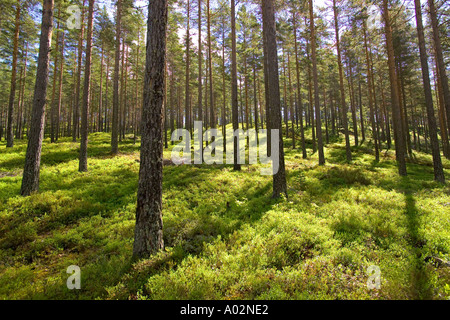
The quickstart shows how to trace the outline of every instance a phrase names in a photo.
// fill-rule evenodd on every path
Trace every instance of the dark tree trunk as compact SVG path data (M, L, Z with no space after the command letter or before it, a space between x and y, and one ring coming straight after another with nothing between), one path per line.
M7 141L6 147L13 147L14 143L13 124L13 119L16 85L17 62L18 50L19 32L20 22L21 6L21 2L22 1L18 0L16 6L15 27L13 43L13 56L11 76L11 82L9 100L8 108L7 127L6 137Z
M39 189L39 179L41 152L44 130L45 112L45 108L48 80L51 41L51 37L53 26L53 0L44 0L43 7L39 53L33 102L31 123L30 124L30 130L28 134L28 145L25 158L25 163L21 188L21 195L27 196Z
M60 133L60 118L61 114L62 96L63 77L64 65L64 58L65 38L65 34L64 31L62 35L61 46L61 54L59 72L59 79L58 98L56 110L55 109L56 126L55 141L58 141Z
M399 174L402 176L406 176L407 174L405 156L405 142L402 128L401 111L399 102L398 81L395 66L394 55L394 51L390 18L388 8L388 0L383 0L382 5L382 10L385 26L386 45L388 60L389 76L391 88L392 114L394 126L394 135L396 151L396 158L398 165Z
M102 132L103 130L103 121L102 117L103 103L103 76L104 56L104 46L103 41L102 39L101 46L101 52L100 73L100 78L99 97L98 102L99 100L98 113L98 124L97 131Z
M86 46L85 68L84 81L83 100L81 122L81 139L80 143L79 166L79 171L82 172L87 171L87 155L88 133L88 122L89 108L91 99L90 94L91 66L92 41L93 23L94 0L89 0L88 19L88 24Z
M375 116L373 102L374 95L373 94L372 73L370 62L368 43L367 36L367 23L365 19L363 22L364 46L365 53L366 59L367 72L367 76L368 86L367 84L368 92L369 108L372 131L372 137L374 141L375 153L375 161L378 162L379 160L379 150L377 133L375 120Z
M141 132L142 136L141 155L137 201L135 235L133 250L133 257L138 258L145 258L164 248L163 237L162 204L163 134L163 118L164 112L163 107L165 81L166 36L167 20L167 0L153 0L149 2L148 14L146 66L145 70Z
M303 159L307 159L307 154L306 149L304 132L303 117L303 105L301 92L300 73L300 66L298 54L297 28L296 23L296 16L294 11L293 16L294 41L295 58L296 64L296 71L297 93L297 106L299 110L300 133L301 137L301 141L302 155Z
M192 135L191 124L191 115L190 92L190 0L187 0L187 20L186 43L186 56L185 89L185 104L186 128Z
M431 23L433 34L434 45L435 57L437 64L439 72L440 81L443 93L446 114L447 120L447 127L450 136L450 91L448 83L448 78L446 72L446 68L443 57L442 46L439 33L439 25L434 0L428 0L429 10Z
M120 61L120 48L121 28L122 0L117 0L116 24L115 53L114 75L113 84L113 97L112 120L112 131L111 142L112 154L118 154L119 125L119 83Z
M20 100L19 111L17 122L17 132L16 136L18 139L22 139L23 137L24 118L25 110L24 112L25 107L24 98L27 72L28 50L28 41L26 45L26 50L25 54L23 71L22 80L22 87ZM0 118L0 124L1 122L1 116ZM1 139L1 133L0 135L0 141ZM1 123L0 126L1 128Z
M273 194L272 196L276 198L283 194L287 195L287 190L284 158L283 141L281 131L281 125L280 94L279 85L278 64L275 19L275 12L272 0L263 0L262 3L263 27L263 34L265 50L264 59L266 60L265 67L268 70L265 72L266 76L267 87L271 89L266 95L266 101L268 113L267 115L268 123L268 137L270 138L270 130L274 129L279 131L279 139L278 146L279 150L278 155L279 167L277 172L274 172L273 179ZM272 149L271 154L273 155Z
M421 7L420 0L414 0L415 5L416 21L418 35L421 65L425 96L426 107L428 122L430 130L430 138L433 160L434 176L435 180L445 184L445 178L442 165L437 134L437 126L434 111L431 88L429 76L429 72L426 49L423 27Z
M236 29L235 22L236 24L235 9L235 0L231 0L231 40L232 44L231 63L231 96L232 112L232 116L233 132L239 128L238 100L237 83L237 68L236 45ZM238 142L236 137L234 137L234 170L241 170L241 166L238 162L238 152L239 154L238 146Z
M309 10L310 24L311 46L311 50L312 68L314 87L314 101L316 120L317 142L318 151L319 157L319 165L324 165L325 163L323 144L322 132L320 111L319 90L317 69L316 48L316 41L314 20L313 1L309 0Z
M84 10L86 0L83 0L83 3L81 19L81 26L78 43L78 57L77 78L76 82L75 95L73 113L73 118L72 139L74 143L79 135L79 98L80 94L81 76L82 59L83 51L84 27L84 14L85 8Z

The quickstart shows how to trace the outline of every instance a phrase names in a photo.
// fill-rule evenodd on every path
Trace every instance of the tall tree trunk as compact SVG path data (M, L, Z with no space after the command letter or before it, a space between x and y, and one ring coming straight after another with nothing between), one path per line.
M210 105L210 127L214 129L215 127L216 129L215 113L214 108L214 100L213 81L212 58L211 32L210 13L210 0L207 0L207 24L208 32L207 36L208 40L208 55L209 61L208 59L209 67L209 83ZM214 141L214 137L212 137L212 142Z
M98 131L101 132L103 131L103 121L102 117L103 103L103 76L104 56L104 48L103 39L101 42L101 52L100 73L100 80L99 97L98 102L99 100L98 113Z
M111 142L112 154L114 155L118 153L119 126L119 83L120 61L120 52L121 26L122 4L122 0L117 0L116 20L115 51L114 77L113 82L113 97L112 120L112 131Z
M387 149L389 150L391 147L392 142L391 138L391 134L390 119L388 111L387 113L386 102L384 92L383 77L380 72L379 76L380 80L380 89L382 100L382 105L383 111L385 118L386 129Z
M288 64L287 69L288 67L288 76L289 94L290 114L291 125L292 135L292 148L295 149L295 134L294 121L295 123L294 116L294 108L292 92L292 88L290 60L290 53L288 50L287 54L287 58Z
M81 27L79 35L78 44L78 59L77 76L75 92L74 106L73 111L73 118L72 139L74 143L79 135L79 103L81 79L81 75L82 59L83 51L84 29L84 24L85 2L87 0L83 0L83 4L81 18Z
M28 50L28 41L26 45L26 50L25 54L23 71L22 80L22 87L20 101L19 111L17 123L17 135L16 135L18 139L22 139L23 137L23 127L25 103L24 102L25 88L27 72ZM1 116L0 118L0 123L1 121ZM1 140L1 135L0 138Z
M355 146L358 146L359 144L358 126L357 123L356 110L354 94L353 81L353 66L351 62L351 57L347 56L348 67L349 73L348 81L349 93L350 104L351 106L352 118L354 134L354 140Z
M138 38L136 52L136 60L135 81L135 104L133 122L133 142L135 145L137 138L137 126L138 120L137 122L138 117L137 116L139 108L139 82L138 78L139 70L139 64L140 44L139 46L140 40L140 34L138 30ZM167 109L167 105L165 105L165 110ZM168 76L166 71L166 77Z
M448 134L448 130L446 121L445 106L444 97L442 88L441 79L439 76L439 71L437 65L435 67L434 73L435 91L437 96L436 100L438 105L438 110L440 130L442 147L443 153L446 158L450 160L450 147Z
M441 40L440 40L438 20L434 0L428 0L429 11L431 23L433 34L433 39L434 45L435 57L438 67L441 85L443 93L447 120L447 127L450 136L450 91L448 83L448 78L446 72L446 68L443 57Z
M21 195L26 196L39 189L39 179L41 152L44 130L45 112L45 108L48 80L51 40L53 25L53 0L44 0L43 5L41 29L39 53L33 102L31 123L30 124L30 130L28 134L28 145L25 158L25 163L21 188Z
M368 92L369 108L370 116L372 131L372 137L374 141L375 155L375 161L379 163L379 150L377 132L376 128L374 108L373 103L373 99L374 95L373 94L372 73L370 61L368 44L367 35L367 21L368 20L364 19L363 24L364 46L365 53L366 59L367 72L367 76L368 86L367 84Z
M239 128L238 100L237 79L237 68L236 45L236 27L235 0L231 0L231 40L232 44L231 63L231 96L232 112L232 116L233 132ZM238 146L238 142L236 137L234 137L234 170L241 170L241 166L238 162L238 152L239 154Z
M92 37L93 27L93 18L94 4L95 0L89 0L88 19L88 24L86 45L85 70L84 79L83 100L81 122L81 139L80 143L79 166L79 171L83 172L87 171L87 155L88 133L88 119L90 103L90 92L91 70Z
M11 75L11 80L9 100L8 108L7 127L6 137L7 139L6 147L13 147L14 143L13 124L13 119L16 85L17 62L18 50L19 32L20 24L21 6L21 2L22 1L18 0L16 6L15 27L13 43L13 57Z
M147 42L146 64L144 86L144 95L142 111L142 134L141 157L137 198L135 236L133 250L133 256L137 258L145 258L164 248L163 237L162 205L163 137L162 138L164 106L163 107L165 80L166 39L167 17L167 0L154 0L149 2L148 15Z
M278 64L275 20L275 12L273 4L273 0L262 0L263 32L263 36L265 49L264 59L266 60L265 67L267 68L266 75L266 82L271 91L266 93L266 103L268 107L268 112L267 116L268 122L268 135L271 140L270 130L274 129L279 130L278 153L279 160L278 158L279 167L277 172L274 172L273 179L273 194L272 196L276 198L283 194L287 195L287 190L284 158L283 141L281 131L281 124L280 95L279 85ZM273 150L270 150L272 158L274 155Z
M58 71L58 61L59 55L58 57L59 42L60 26L60 22L61 2L57 8L58 14L56 19L57 21L57 28L55 48L54 55L53 81L52 87L51 102L50 118L51 126L51 143L55 143L56 123L56 114L57 102L55 98L56 91L56 87Z
M105 92L105 99L104 116L105 132L109 132L109 122L110 117L108 117L108 97L109 71L109 55L107 56L106 67L106 72L105 87L106 85Z
M125 119L124 112L125 107L124 104L125 99L124 98L125 87L124 82L124 70L126 69L126 65L125 60L126 54L125 33L122 38L122 53L120 82L119 104L119 142L121 142L124 135L124 123Z
M399 103L398 82L395 66L394 55L394 51L390 18L388 8L388 0L382 0L382 13L384 20L387 54L388 58L389 78L391 87L392 115L394 126L394 135L396 151L396 158L398 165L398 171L401 176L406 176L407 174L405 156L405 146L404 135L402 130L401 111Z
M225 55L225 15L222 21L222 90L223 96L222 117L222 125L223 147L223 152L226 153L226 126L227 122L226 117L226 82Z
M59 72L59 77L58 100L56 110L56 130L55 141L58 141L60 133L60 120L61 116L62 96L63 79L64 65L64 58L65 38L65 34L63 31L62 35L61 44L61 54Z
M297 93L297 102L299 110L300 117L299 122L300 120L300 129L301 141L302 155L303 159L307 159L307 154L306 150L304 130L303 121L303 105L301 92L300 71L300 66L298 54L297 28L296 21L296 14L297 13L293 12L293 19L294 41L295 58L296 66L296 71Z
M317 142L318 151L319 157L319 165L325 165L325 160L323 147L323 143L321 121L320 105L319 96L319 90L317 69L316 46L316 41L314 20L313 1L309 0L309 9L310 25L311 47L312 71L313 75L314 89L314 100L316 120Z
M185 90L185 102L186 122L186 128L192 135L191 124L191 120L190 89L190 0L187 0L187 20L186 43L186 57Z
M307 71L308 75L308 91L309 113L309 117L307 117L309 120L310 124L312 128L312 135L313 153L315 153L317 149L316 142L316 133L314 121L314 112L313 91L312 74L310 63L308 63ZM311 62L310 57L309 51L310 53L308 38L306 41L306 46L307 60ZM305 25L306 23L306 16L305 18Z
M203 104L202 98L203 93L202 91L203 87L202 82L202 54L203 56L202 49L202 10L201 5L202 7L202 1L198 0L198 69L199 67L198 74L198 120L203 122L203 109L202 102ZM199 155L201 164L203 161L203 146L201 146Z

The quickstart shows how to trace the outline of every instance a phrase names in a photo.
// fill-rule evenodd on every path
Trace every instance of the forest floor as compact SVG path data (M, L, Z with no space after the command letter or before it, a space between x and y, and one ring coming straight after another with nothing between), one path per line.
M139 145L127 136L120 144L120 155L110 156L110 135L103 133L89 135L88 160L89 172L78 173L78 144L65 137L53 145L46 138L42 151L40 192L25 198L19 195L26 148L26 141L16 141L14 148L6 149L4 140L0 142L0 299L342 299L450 299L450 268L439 262L450 260L450 187L433 182L433 169L430 155L417 152L407 163L408 177L398 177L393 151L382 150L380 163L374 162L370 141L352 149L354 162L350 165L345 163L345 146L342 139L335 138L325 147L326 166L318 166L317 154L308 149L308 159L302 159L301 151L291 149L289 138L285 143L288 196L277 200L272 199L272 177L259 174L259 165L242 165L242 172L233 172L231 165L172 165L164 167L163 196L163 213L165 250L147 260L132 262L131 257L134 233L136 199L139 165ZM81 290L69 290L66 285L67 269L71 264L81 267ZM369 289L367 285L370 275L366 271L370 265L378 266L381 277L381 288ZM446 177L450 181L450 161L443 159ZM170 149L165 151L164 158L170 159Z

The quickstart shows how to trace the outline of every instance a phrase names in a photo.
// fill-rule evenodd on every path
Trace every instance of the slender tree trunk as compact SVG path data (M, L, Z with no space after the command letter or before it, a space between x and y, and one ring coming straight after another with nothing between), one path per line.
M391 133L390 120L389 113L387 112L386 103L384 92L383 78L381 74L381 72L379 76L380 80L380 89L382 100L382 104L383 112L385 116L386 131L387 147L388 151L391 147L392 141L391 137Z
M22 139L23 137L23 129L24 113L26 114L24 111L25 105L24 100L27 71L28 51L28 41L26 45L26 50L25 54L23 71L22 82L22 91L20 100L20 104L18 118L18 122L17 135L16 135L18 139ZM0 123L1 121L1 116L0 118ZM0 139L1 141L1 137L0 135ZM1 123L0 126L1 128Z
M316 46L316 41L314 20L313 1L309 0L309 8L310 24L311 46L312 70L313 74L314 90L314 100L316 120L317 142L318 151L319 155L319 165L325 165L325 160L323 147L323 143L321 121L320 105L319 96L319 90L317 69Z
M394 56L394 51L390 18L388 8L388 0L383 0L382 5L382 13L384 20L385 28L386 44L388 60L389 76L391 88L392 114L394 125L394 135L396 151L396 158L398 165L399 174L402 176L406 176L407 174L405 156L405 149L404 136L402 128L399 100L397 73L396 75Z
M98 113L98 131L101 132L103 131L103 121L102 117L103 103L103 75L104 55L104 48L103 39L101 42L101 52L100 73L100 80L99 97L98 102L99 100Z
M296 15L293 11L293 20L294 42L295 57L296 67L296 71L297 93L297 102L299 110L300 118L300 129L301 141L302 155L303 159L307 159L307 154L306 150L304 130L303 121L303 105L301 92L300 71L300 66L298 54L297 28L296 21Z
M446 72L446 68L443 57L441 40L439 33L439 27L435 5L435 0L428 0L429 11L431 23L433 34L434 47L435 53L435 58L437 62L442 90L443 92L444 101L447 120L447 125L449 136L450 134L450 91L448 83L448 78Z
M202 7L202 1L198 0L198 69L199 67L198 74L198 120L203 122L203 107L202 102L203 104L202 98L203 100L202 94L203 96L202 88L203 90L202 79L203 74L202 71L202 54L203 56L202 47L202 10L201 5ZM200 149L200 154L199 154L201 164L203 161L203 144Z
M317 149L316 144L316 133L314 121L314 112L313 91L313 85L312 80L311 67L309 63L307 68L308 70L308 90L309 112L309 117L308 117L310 124L312 128L312 135L313 153L315 153ZM307 40L306 47L307 57L308 61L311 61L309 51L310 53L308 38ZM305 23L306 25L306 20Z
M110 118L108 116L108 97L109 71L109 56L108 54L106 64L106 68L105 91L105 99L104 116L104 120L105 132L109 132L109 120Z
M175 129L175 117L176 103L175 99L176 95L175 88L174 72L174 67L172 63L171 64L171 71L170 90L170 125L171 131L172 133ZM171 141L172 146L173 145L175 141Z
M54 55L53 81L52 87L51 102L51 112L50 116L51 128L51 143L55 143L56 123L56 114L57 102L55 98L56 91L56 87L58 71L58 60L59 56L58 55L59 43L60 25L59 20L60 22L61 2L58 6L58 14L56 19L57 21L57 28L55 48Z
M72 139L74 143L79 135L79 101L80 93L81 75L82 59L83 51L84 29L84 24L85 2L87 0L83 0L83 3L81 19L81 27L79 35L78 46L78 58L77 77L73 113L73 118Z
M125 33L122 40L122 55L121 68L120 83L119 104L119 142L121 142L123 137L124 137L124 129L125 115L124 109L125 111L124 94L125 90L124 79L124 70L126 69L126 65L125 60L126 54Z
M367 21L366 18L363 22L364 46L366 61L367 71L368 91L369 109L371 122L372 132L372 137L374 141L375 155L375 161L379 163L379 150L375 119L374 109L373 102L373 90L371 68L369 53L368 43L367 36Z
M294 122L295 124L294 115L294 109L292 88L291 73L290 54L288 50L287 54L288 64L287 69L288 67L288 76L289 94L290 114L291 125L292 135L292 147L294 150L296 146L295 144L296 140L295 139L295 133Z
M11 75L11 80L9 100L8 108L7 127L6 137L7 139L6 147L13 147L14 143L13 124L13 119L16 85L17 62L18 50L19 32L20 24L21 6L21 2L22 1L18 0L16 6L15 27L13 43L13 57Z
M439 76L439 71L437 66L437 62L435 60L436 64L434 74L435 89L437 97L438 110L440 130L442 147L443 153L446 158L450 160L450 147L448 134L448 130L446 121L445 106L444 97L442 88L441 79Z
M267 68L266 75L266 79L268 86L272 90L266 93L268 109L268 130L272 130L273 129L281 131L281 120L280 99L279 80L278 69L277 46L276 38L275 15L274 8L272 0L262 0L263 30L263 35L265 50L264 60L266 60L265 67ZM287 197L287 190L285 170L283 143L282 135L280 131L278 145L278 157L279 167L277 172L274 172L273 179L273 197L278 198L281 194L285 194ZM271 156L275 156L273 150L270 150ZM271 136L268 131L269 140L270 142Z
M28 134L28 145L25 158L25 163L21 188L21 195L27 196L39 189L39 179L41 152L44 129L45 112L45 108L48 80L51 39L53 24L53 0L44 0L43 5L41 29L39 52L35 86L33 102L32 115L30 126L30 130Z
M353 127L354 133L354 140L355 146L358 146L359 144L358 126L357 123L356 110L354 94L353 79L353 65L352 65L350 57L347 56L349 75L348 83L349 91L349 96L352 114Z
M237 68L236 45L236 29L235 22L236 24L235 5L235 0L231 0L231 40L232 44L231 63L231 96L232 112L232 116L233 132L239 128L238 100L237 83ZM239 154L238 146L238 142L236 137L234 137L234 170L241 170L241 166L238 162L238 152Z
M328 121L328 115L326 95L326 89L324 86L323 90L323 94L324 112L325 132L325 137L326 144L329 144L329 138Z
M223 147L223 151L225 154L226 150L226 126L227 122L226 117L226 82L225 78L226 74L225 65L225 16L222 22L222 90L223 96L222 117L222 125Z
M256 65L256 58L254 55L253 57L254 62L253 67L253 96L254 104L255 122L255 126L257 142L258 142L258 122L259 124L258 115L258 104L257 93L257 89L256 80L257 82L256 70L257 66Z
M65 38L65 34L63 31L62 35L61 44L61 54L59 70L59 78L58 99L55 118L56 118L56 128L55 141L58 141L60 134L60 120L61 116L62 96L63 79L64 65L64 58Z
M214 107L214 98L213 81L212 58L212 53L211 34L210 11L210 0L206 0L207 2L207 24L208 32L207 36L208 46L208 55L209 61L208 59L209 67L209 83L210 105L210 126L212 129L216 128L215 114ZM215 137L211 136L212 140L211 142L213 142Z
M117 0L116 21L115 56L114 72L113 87L113 97L112 120L112 131L111 142L112 154L114 155L118 153L119 126L119 87L120 58L121 21L122 9L122 0Z
M91 99L90 95L91 67L92 39L93 26L93 22L94 0L89 0L88 19L88 24L86 46L85 69L84 79L83 100L82 110L81 125L81 139L80 143L79 166L79 171L83 172L87 171L87 155L88 133L88 119L90 103Z
M191 112L190 107L191 109L190 100L190 0L187 0L187 20L186 43L186 58L185 89L185 101L186 123L186 128L192 135L191 124Z

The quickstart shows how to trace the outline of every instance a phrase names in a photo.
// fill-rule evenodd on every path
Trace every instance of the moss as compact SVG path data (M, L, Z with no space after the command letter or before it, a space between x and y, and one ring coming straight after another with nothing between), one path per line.
M89 135L88 173L78 173L78 145L65 138L54 144L44 140L42 160L40 192L26 198L19 196L23 159L26 147L25 141L17 141L15 148L7 149L0 143L0 299L40 298L45 299L394 299L448 299L450 275L444 268L437 268L422 259L427 256L436 256L450 261L449 189L434 182L429 154L417 153L416 161L408 162L408 177L398 177L392 152L382 152L381 161L375 164L369 146L353 147L354 163L345 164L345 147L341 139L334 136L326 147L327 165L317 166L317 154L311 152L310 127L307 132L308 159L303 159L299 150L285 149L289 197L276 200L271 198L272 177L259 175L259 165L243 166L242 172L233 172L230 165L164 166L163 210L165 250L147 259L136 262L131 259L139 165L139 146L126 139L120 145L121 153L113 158L109 153L110 135L101 133ZM82 290L66 289L67 267L73 264L81 266ZM369 265L378 265L381 271L381 290L369 290L366 285L368 277L366 270ZM445 171L449 173L450 161L443 159ZM164 151L164 158L171 158L169 149Z

